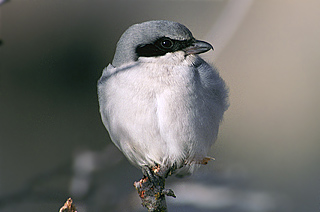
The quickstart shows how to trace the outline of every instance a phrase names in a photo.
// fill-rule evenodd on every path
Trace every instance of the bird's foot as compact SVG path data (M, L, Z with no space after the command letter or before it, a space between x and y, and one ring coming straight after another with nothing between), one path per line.
M134 186L138 192L139 196L142 201L142 205L147 208L148 208L149 211L167 211L166 209L166 205L165 196L169 196L176 197L174 193L171 189L165 189L165 177L159 175L161 170L160 171L160 166L157 165L151 168L147 166L142 167L143 177L140 181L134 183Z
M144 176L144 178L150 179L148 180L151 182L157 182L161 179L158 179L162 176L159 175L160 167L161 166L157 165L155 166L151 168L150 168L147 166L143 166L142 168L142 172Z
M150 168L148 166L144 166L142 167L142 171L144 175L145 176L150 178L152 182L153 181L157 179L155 178L166 178L172 174L177 168L177 166L175 165L171 167L160 167L160 166L158 163Z

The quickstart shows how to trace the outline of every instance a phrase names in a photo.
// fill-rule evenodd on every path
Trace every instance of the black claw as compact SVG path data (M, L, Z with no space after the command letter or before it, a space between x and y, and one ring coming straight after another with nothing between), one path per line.
M147 166L146 165L142 167L142 172L145 177L148 177L151 182L155 182L156 181L156 177L152 170Z
M183 165L182 165L178 167L177 163L174 163L173 165L166 170L164 175L163 175L166 179L169 175L170 177L175 171L175 170L179 169L183 167Z

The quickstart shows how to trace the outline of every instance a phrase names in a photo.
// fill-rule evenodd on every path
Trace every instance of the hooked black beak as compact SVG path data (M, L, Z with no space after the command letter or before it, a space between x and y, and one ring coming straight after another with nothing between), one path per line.
M192 54L199 54L209 51L210 49L214 50L213 46L210 44L204 41L196 40L190 45L190 46L184 49L184 50L187 55Z

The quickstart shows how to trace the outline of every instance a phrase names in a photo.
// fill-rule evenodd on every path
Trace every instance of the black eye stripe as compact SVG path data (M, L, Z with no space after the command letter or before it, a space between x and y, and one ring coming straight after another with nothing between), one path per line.
M161 37L152 43L148 44L140 45L136 47L136 51L137 57L151 57L160 56L164 55L169 52L173 52L181 50L189 46L193 43L194 39L184 40L176 40L165 37Z

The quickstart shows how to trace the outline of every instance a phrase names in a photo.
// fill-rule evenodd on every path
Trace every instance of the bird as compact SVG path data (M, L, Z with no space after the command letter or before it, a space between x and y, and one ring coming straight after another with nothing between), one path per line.
M108 131L112 141L133 165L143 170L148 169L161 176L167 177L169 175L183 176L192 174L201 164L206 164L211 158L206 155L217 138L219 126L223 118L223 114L229 108L228 97L228 89L225 82L221 77L217 69L198 55L213 49L212 45L207 42L195 39L190 30L185 26L177 22L164 20L151 20L130 26L121 36L117 43L115 53L112 62L105 67L97 85L98 91L98 98L102 122Z

